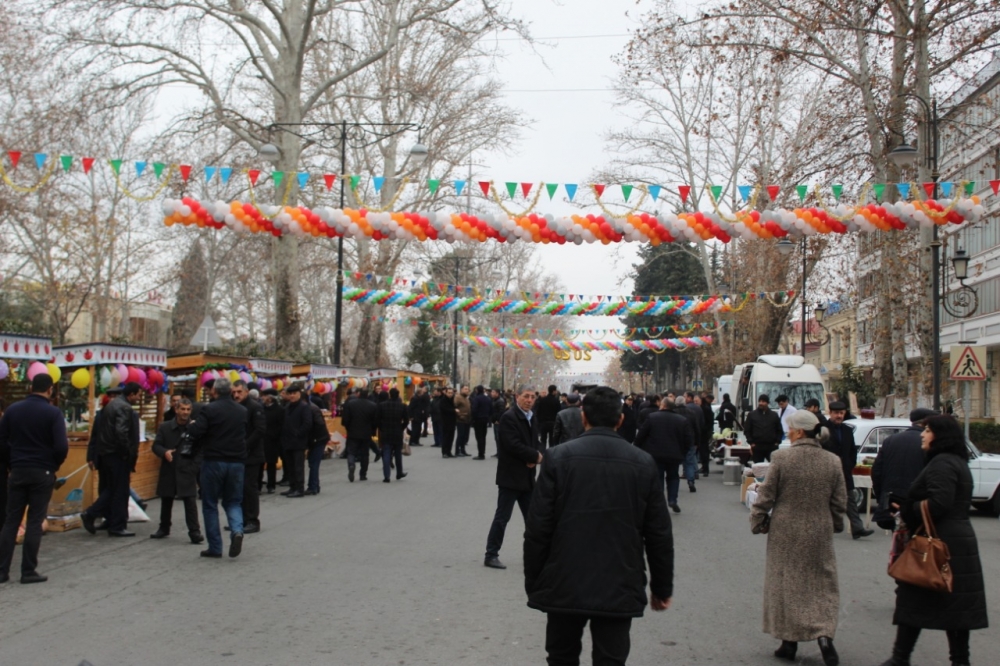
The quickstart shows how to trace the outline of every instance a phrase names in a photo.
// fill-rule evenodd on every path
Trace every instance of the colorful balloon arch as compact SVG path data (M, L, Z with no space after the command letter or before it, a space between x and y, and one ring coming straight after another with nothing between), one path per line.
M986 214L978 196L945 200L916 200L882 204L872 203L856 206L841 204L831 207L736 211L731 217L719 211L653 215L642 213L619 218L593 214L560 216L530 214L526 216L489 215L481 217L466 213L430 212L380 212L325 207L313 210L303 207L254 206L250 203L167 199L162 203L165 225L178 224L219 229L228 228L239 233L264 233L279 237L284 235L342 237L357 239L463 242L507 242L519 240L544 244L646 242L656 245L664 242L704 240L760 239L897 230L979 221Z

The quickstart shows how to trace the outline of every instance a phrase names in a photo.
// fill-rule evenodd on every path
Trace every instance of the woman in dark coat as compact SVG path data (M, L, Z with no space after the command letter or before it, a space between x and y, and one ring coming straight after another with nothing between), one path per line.
M922 525L921 502L926 502L938 535L948 546L951 558L950 564L953 574L953 592L943 593L899 582L896 591L896 608L893 621L898 627L892 658L882 666L909 666L911 654L922 629L944 630L947 635L952 666L964 666L970 663L969 640L971 630L987 628L988 622L983 577L976 536L968 516L972 496L973 480L968 464L968 450L961 427L952 416L943 415L927 418L922 435L922 447L927 453L928 462L909 490L905 500L899 508L903 520L912 532Z

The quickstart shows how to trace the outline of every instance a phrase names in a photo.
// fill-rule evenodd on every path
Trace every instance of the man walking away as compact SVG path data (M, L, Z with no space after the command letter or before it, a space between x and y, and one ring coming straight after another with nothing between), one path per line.
M97 500L81 514L81 522L90 534L96 533L95 519L106 515L109 528L109 536L120 537L134 537L134 533L127 530L130 478L133 462L138 451L139 437L137 420L132 406L139 401L141 388L137 383L131 382L125 385L120 396L108 403L101 413L96 453L99 457L99 473L106 483Z
M506 569L499 559L499 554L504 538L506 528L516 503L526 519L535 480L535 468L542 459L542 446L539 440L539 426L537 417L532 411L536 396L535 389L530 386L520 386L516 395L516 405L502 415L497 431L497 438L499 455L496 476L498 491L497 507L488 537L484 563L487 568Z
M847 414L847 405L839 401L835 401L829 405L830 414L827 426L830 432L830 438L823 444L823 448L840 458L847 491L847 516L850 522L852 535L855 540L872 535L875 531L865 528L859 514L858 508L853 496L854 485L853 476L853 470L857 463L858 448L854 439L854 430L843 423Z
M711 406L712 399L710 395L706 393L694 396L694 404L698 405L702 412L704 418L702 436L699 442L699 456L701 464L701 473L707 478L710 474L711 446L712 438L714 431L714 413Z
M426 421L428 416L429 402L425 387L421 386L416 388L415 393L407 406L410 423L410 446L422 446L420 440L422 432L426 427Z
M728 393L725 393L717 416L717 421L719 424L720 431L731 430L735 425L737 421L737 410L735 406L731 401Z
M218 505L221 500L231 534L229 557L234 558L241 554L244 532L242 504L244 487L244 468L247 457L246 435L247 431L247 409L232 399L232 387L229 379L215 380L213 388L216 399L203 407L188 429L195 451L202 457L201 474L202 508L208 548L200 553L202 557L222 558L222 539L219 520Z
M679 484L679 467L685 460L689 451L695 448L694 432L688 418L678 411L677 407L668 400L663 399L660 410L647 418L635 439L635 445L653 457L658 467L658 482L662 493L664 488L664 476L666 478L667 503L676 514L681 512L678 502Z
M491 420L494 431L495 446L497 441L497 428L501 417L507 410L507 402L501 390L492 389L492 405ZM495 453L491 457L495 458L499 455Z
M690 492L696 492L695 482L698 477L698 471L700 463L698 447L704 423L700 409L692 403L688 403L685 395L678 395L675 399L675 409L687 419L694 437L694 445L685 452L684 466L685 476Z
M476 387L471 403L472 422L477 444L477 455L474 460L485 460L486 440L492 414L493 402L489 395L487 395L484 387L480 385Z
M42 524L46 516L58 469L66 459L68 452L68 441L62 412L50 403L54 388L51 376L40 372L31 381L31 395L9 407L0 419L0 459L6 462L0 473L6 477L9 468L7 513L0 536L0 583L7 582L15 548L16 537L26 508L27 514L21 564L21 584L46 582L47 577L37 573L39 549L42 537Z
M429 411L432 427L434 442L433 447L442 447L441 403L443 392L441 388L435 388L430 404Z
M395 460L397 481L408 475L403 471L402 458L403 439L409 418L406 406L401 401L398 388L392 388L389 392L389 399L379 404L377 408L376 419L379 443L382 459L384 483L390 483L392 460Z
M161 461L156 492L161 501L160 520L159 529L149 538L162 539L170 535L172 522L172 509L175 498L182 499L189 538L193 544L201 544L204 540L200 526L197 507L197 488L198 464L192 456L179 456L177 451L190 422L192 403L188 398L180 398L174 409L174 418L161 424L157 431L152 450Z
M305 474L305 457L312 428L312 415L308 401L302 399L303 386L297 382L289 385L285 392L286 408L282 433L282 447L285 453L286 477L290 479L289 490L280 494L289 498L304 498Z
M751 447L753 463L758 463L766 461L770 462L771 455L778 447L784 436L784 432L778 414L769 408L770 399L768 395L761 394L758 400L758 408L752 411L745 419L744 432L747 444Z
M277 485L286 485L287 466L282 448L282 433L285 416L285 410L278 400L278 392L274 389L266 389L262 396L266 427L264 445L267 478L265 491L269 494L273 494ZM280 458L282 462L282 477L281 482L277 481L277 466Z
M580 436L584 431L580 403L581 399L579 394L574 393L567 396L567 407L558 413L553 429L552 444L555 445L564 443Z
M910 487L922 470L926 460L926 455L922 448L923 420L938 413L933 410L922 407L911 411L909 417L912 426L904 431L892 435L885 440L879 450L871 470L873 495L878 504L871 518L882 528L890 531L896 529L896 522L890 506L890 494L894 492L903 498L907 495Z
M330 434L322 410L315 404L310 402L311 425L307 453L309 467L308 484L304 495L318 495L320 491L320 482L319 471L325 452L327 444L330 440Z
M642 617L647 600L645 568L649 566L650 607L657 612L669 608L673 589L673 545L671 524L662 489L662 475L650 455L630 445L614 431L621 424L621 398L612 388L600 387L589 391L583 400L583 419L586 430L581 437L547 451L526 522L524 546L524 569L528 606L548 614L545 645L550 666L579 664L583 629L589 621L593 645L593 664L602 666L625 665L630 651L630 629L633 618Z
M535 407L536 415L538 419L541 445L543 452L547 446L552 446L552 433L557 415L560 409L560 399L558 389L556 385L549 385L547 394L539 398Z
M360 481L366 481L369 463L368 452L373 443L373 438L377 429L377 405L364 398L360 389L353 389L351 398L345 403L342 416L342 423L347 433L349 481L354 483L356 463L360 462Z
M456 426L455 457L466 457L470 454L465 450L469 440L472 423L472 419L470 395L470 389L468 385L463 385L458 396L455 396L454 400L455 408L457 413Z
M446 387L443 391L439 404L440 412L440 419L442 458L452 458L452 448L455 437L457 418L457 411L455 405L455 396L453 387Z
M259 483L260 471L265 459L264 451L266 431L266 419L263 407L256 399L250 397L247 382L237 379L232 386L233 399L247 410L246 435L247 458L244 462L244 487L242 505L244 534L260 532L259 512L260 514Z

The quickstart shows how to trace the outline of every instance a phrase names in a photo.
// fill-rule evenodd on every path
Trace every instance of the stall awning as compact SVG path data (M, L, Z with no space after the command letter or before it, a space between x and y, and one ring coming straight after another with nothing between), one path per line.
M52 354L52 344L50 338L19 334L0 333L0 358L11 359L42 360L49 360Z
M167 351L163 349L100 343L81 344L57 347L53 349L54 361L58 367L77 367L116 363L136 365L147 367L164 368L167 362Z
M251 371L259 375L278 375L285 376L292 373L293 363L290 361L267 359L249 358L247 365Z

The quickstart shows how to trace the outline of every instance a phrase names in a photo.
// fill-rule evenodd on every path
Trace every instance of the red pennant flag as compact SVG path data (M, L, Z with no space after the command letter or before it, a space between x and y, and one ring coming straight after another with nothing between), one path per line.
M777 197L780 190L780 186L774 185L770 185L766 188L772 202L776 200Z
M686 203L691 191L691 185L680 185L678 188L679 194L682 200L682 203Z
M601 184L594 184L593 187L598 197L602 196L605 189L605 185Z
M82 157L82 163L83 169L85 174L88 174L92 167L96 159L92 157Z
M248 174L251 184L251 185L255 186L261 172L255 169L248 170Z
M179 170L184 181L186 182L189 178L191 171L192 167L189 165L179 164Z
M922 186L925 191L928 198L934 197L934 192L936 184L932 182L922 183Z
M329 191L332 187L334 183L336 178L336 174L325 174L323 176L326 188Z
M12 169L16 169L20 160L22 153L21 151L9 151L8 154L12 165Z
M989 181L993 191L993 195L997 195L1000 190L1000 180L993 180Z
M488 196L490 191L490 183L487 181L479 181L478 184L482 191L484 196Z
M531 190L533 185L532 183L526 183L522 182L521 185L522 195L526 198Z

